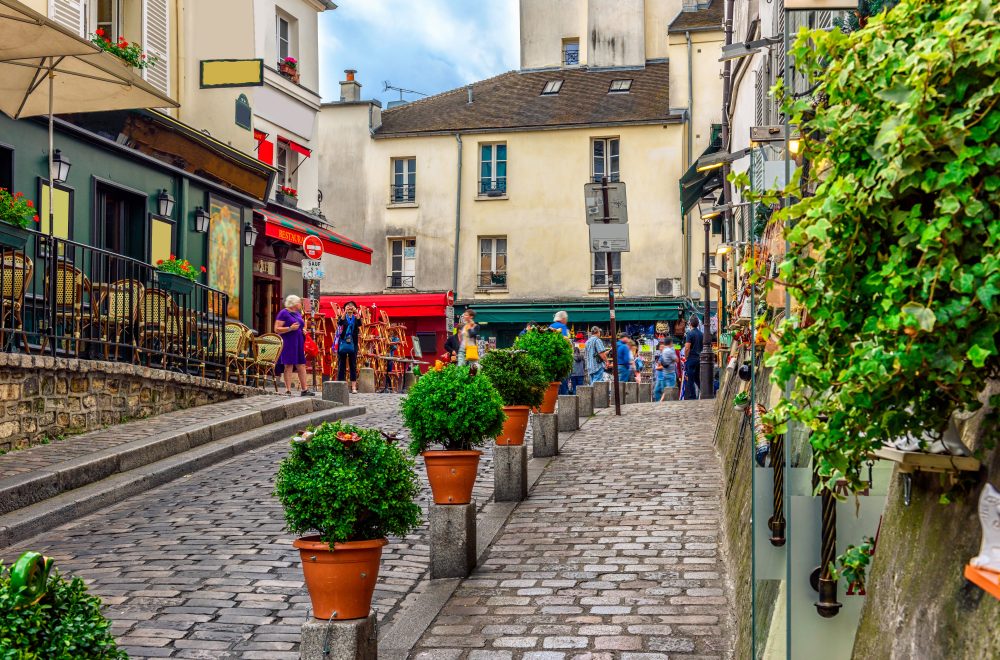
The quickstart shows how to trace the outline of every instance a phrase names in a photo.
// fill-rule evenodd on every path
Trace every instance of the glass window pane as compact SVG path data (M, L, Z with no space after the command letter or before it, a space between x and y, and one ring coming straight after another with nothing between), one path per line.
M402 254L402 242L398 240L392 240L391 243L391 252L393 256L400 255Z
M506 178L506 162L500 160L497 164L497 178Z
M480 264L480 272L489 272L491 269L491 256L485 253L481 255Z
M491 253L492 249L491 245L492 243L491 239L480 239L480 248L481 254L487 254Z
M596 162L597 157L603 158L605 151L605 140L594 140L593 145L593 151Z
M496 157L497 161L505 161L507 157L506 152L507 149L506 144L498 144L496 147Z
M393 160L394 172L398 174L402 174L403 172L404 163L401 159Z
M496 266L495 270L498 272L502 272L506 271L507 259L505 254L498 254L496 260Z
M504 238L496 239L496 250L497 254L506 254L507 240Z
M481 178L488 180L492 177L492 163L488 161L484 161L481 165Z
M398 255L394 255L391 259L391 268L392 272L396 273L402 271L402 257Z
M407 161L407 165L410 172L415 173L415 159L408 159Z
M485 163L492 160L492 145L485 144L481 146L481 161Z
M610 145L610 152L613 157L617 157L619 153L619 139L614 139L609 141Z

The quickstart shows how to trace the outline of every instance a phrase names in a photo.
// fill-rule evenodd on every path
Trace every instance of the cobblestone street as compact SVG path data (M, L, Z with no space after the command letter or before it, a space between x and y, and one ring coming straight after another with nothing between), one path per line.
M514 658L557 660L564 658L620 658L633 660L659 658L722 658L728 646L725 642L726 603L723 566L719 551L719 498L721 477L712 449L713 402L626 405L620 419L603 413L587 423L568 442L540 479L530 497L515 510L482 566L463 582L419 643L417 658L425 660L467 658L479 660Z

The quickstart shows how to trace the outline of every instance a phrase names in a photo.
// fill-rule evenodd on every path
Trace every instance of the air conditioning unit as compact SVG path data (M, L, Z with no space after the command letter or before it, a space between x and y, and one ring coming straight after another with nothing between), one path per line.
M655 278L655 295L660 296L667 296L678 297L682 295L681 284L681 278Z

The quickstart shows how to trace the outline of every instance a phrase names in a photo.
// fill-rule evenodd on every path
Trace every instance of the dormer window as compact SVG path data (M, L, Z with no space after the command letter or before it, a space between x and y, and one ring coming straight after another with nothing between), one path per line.
M561 89L561 87L564 81L562 80L553 80L546 83L540 95L557 95Z
M617 79L611 81L608 93L610 94L615 93L620 93L622 94L629 93L633 80L631 79Z

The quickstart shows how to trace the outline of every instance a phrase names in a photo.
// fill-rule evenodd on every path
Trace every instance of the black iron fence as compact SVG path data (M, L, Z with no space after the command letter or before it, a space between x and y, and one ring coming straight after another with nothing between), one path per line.
M492 271L494 272L481 272L479 275L479 288L503 288L507 286L507 273L502 271L500 272Z
M227 378L227 294L177 275L160 272L149 264L105 250L31 231L12 236L10 231L0 233L0 351L89 359L115 360L223 379Z
M414 284L415 276L409 275L392 274L387 276L387 288L413 288Z
M479 196L496 197L506 195L506 177L496 179L481 178L480 183Z
M411 203L415 202L415 196L416 190L415 185L391 185L391 199L392 203Z

